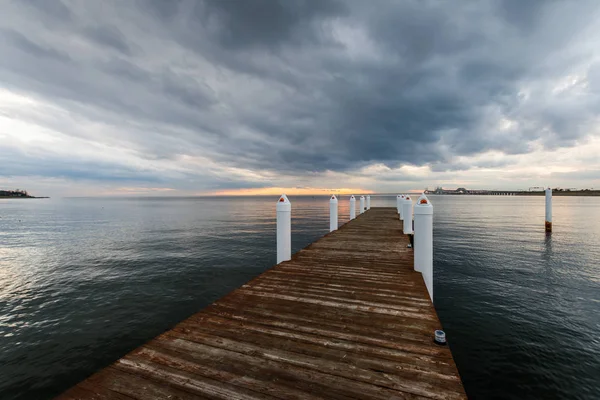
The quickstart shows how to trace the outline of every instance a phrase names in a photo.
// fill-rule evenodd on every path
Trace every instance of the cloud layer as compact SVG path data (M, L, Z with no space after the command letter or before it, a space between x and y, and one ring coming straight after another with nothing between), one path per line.
M153 0L88 2L48 0L26 0L4 4L0 22L0 187L23 182L46 189L69 182L93 194L121 187L167 188L169 193L204 193L241 188L306 186L317 187L360 187L373 190L393 191L442 183L487 187L511 187L533 183L564 185L576 181L585 186L600 185L600 162L585 153L598 151L598 111L600 104L599 24L600 5L595 1L568 2L564 1L493 1L467 2L416 1L336 1L332 0L170 1Z

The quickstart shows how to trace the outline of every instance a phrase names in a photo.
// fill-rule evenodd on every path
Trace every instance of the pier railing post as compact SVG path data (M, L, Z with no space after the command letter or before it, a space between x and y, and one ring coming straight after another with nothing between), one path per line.
M365 205L365 198L364 196L360 196L360 200L359 205L360 208L359 213L360 214L364 213Z
M291 259L291 204L286 195L284 193L279 199L276 206L277 230L277 264Z
M545 191L545 231L548 232L552 232L552 190L549 186Z
M397 211L400 216L400 219L402 219L401 214L402 205L401 200L401 196L399 193L396 198L396 201Z
M403 220L403 209L405 200L405 196L403 195L398 195L398 211L400 220Z
M331 232L338 229L338 200L335 195L332 195L331 199L330 200L330 232Z
M356 217L356 207L355 202L356 204L355 196L353 195L351 195L349 203L350 203L350 220L355 219Z
M433 208L427 197L424 194L419 197L414 207L414 267L416 271L421 272L429 294L433 302Z
M370 195L367 195L366 198L366 209L369 210L370 210L371 206L370 207L370 202L371 200Z
M403 204L402 212L403 222L403 234L413 234L412 224L413 220L412 215L412 201L408 195L406 195Z

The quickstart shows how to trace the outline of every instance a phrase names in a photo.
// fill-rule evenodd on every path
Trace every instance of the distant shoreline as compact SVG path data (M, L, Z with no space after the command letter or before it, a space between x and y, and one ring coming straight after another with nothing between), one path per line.
M491 193L438 193L440 194L432 193L427 193L432 195L453 196L501 196L505 195L514 196L545 196L545 191L518 192L520 191L506 191L498 190L496 191L490 191ZM553 190L552 193L553 196L580 196L584 197L595 196L600 196L600 190L592 190L570 191L557 191Z
M588 191L552 191L552 196L600 196L600 190ZM546 192L540 192L522 193L516 194L520 196L526 195L539 196L544 196Z
M51 197L45 197L27 196L0 196L0 199L47 199Z

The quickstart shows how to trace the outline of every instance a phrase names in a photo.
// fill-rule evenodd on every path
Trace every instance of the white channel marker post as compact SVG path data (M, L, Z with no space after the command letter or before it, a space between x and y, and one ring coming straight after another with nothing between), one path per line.
M331 232L338 229L338 200L335 195L332 195L331 199L330 200L330 232Z
M356 204L355 196L353 195L351 195L350 200L350 220L355 219L356 217L356 207L355 202Z
M370 195L367 195L366 198L366 209L369 210L370 210L371 206L370 207L370 202L371 200Z
M360 214L364 213L365 203L365 198L364 196L360 196L360 200L359 204L360 208L359 213Z
M421 272L429 294L433 303L433 208L426 195L422 193L414 207L414 267L416 271Z
M277 232L277 262L278 264L284 261L287 261L291 259L291 204L286 195L284 193L279 199L276 206Z
M552 231L552 190L550 187L545 190L545 231L551 233Z
M403 204L402 216L403 218L403 234L413 234L412 225L412 201L408 195L406 195Z

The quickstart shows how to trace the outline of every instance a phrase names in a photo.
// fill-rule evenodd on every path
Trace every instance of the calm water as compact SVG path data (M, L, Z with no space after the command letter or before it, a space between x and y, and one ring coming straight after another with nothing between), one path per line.
M44 399L52 397L270 267L275 260L274 198L151 198L143 199L90 199L0 200L0 399ZM600 399L600 198L554 197L554 232L550 238L543 233L543 197L473 197L431 196L434 207L436 306L449 340L469 397L477 399L519 399L546 398ZM328 231L328 198L293 198L293 251L297 251ZM395 198L372 198L372 206L395 205ZM340 200L341 224L348 219L347 199Z

